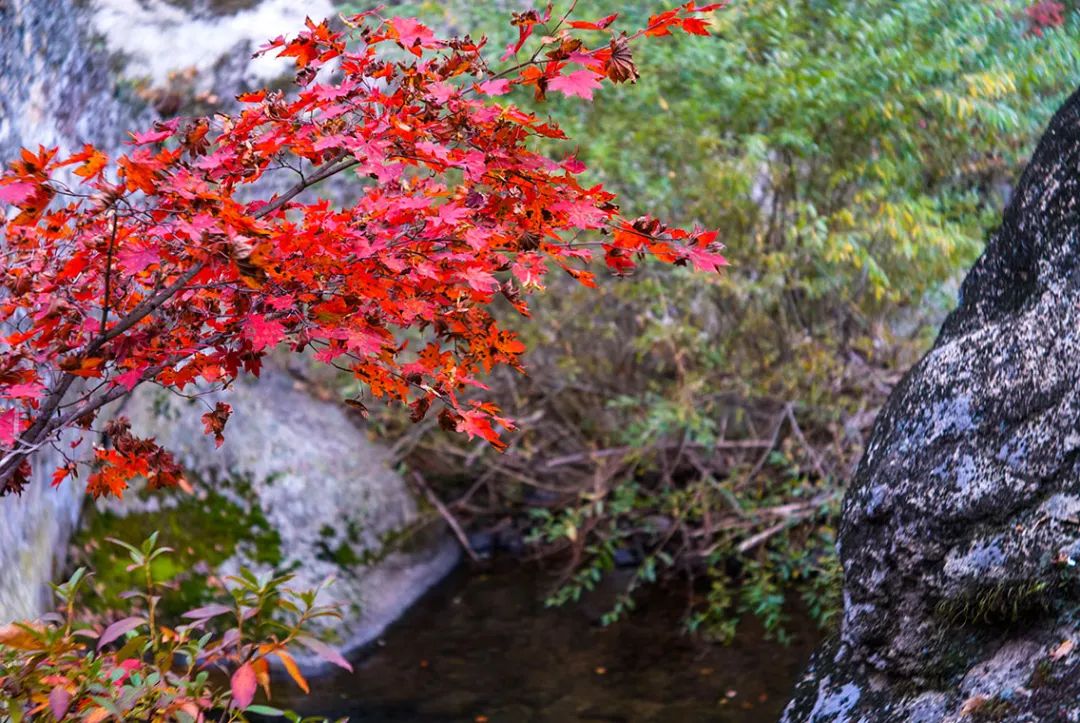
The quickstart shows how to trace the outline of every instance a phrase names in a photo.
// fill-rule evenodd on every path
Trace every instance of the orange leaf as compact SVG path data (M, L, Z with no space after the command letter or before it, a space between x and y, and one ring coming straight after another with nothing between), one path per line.
M0 626L0 645L5 645L13 648L25 650L33 650L40 648L40 643L32 632L27 629L27 624L21 624L11 623Z
M105 709L100 707L95 709L84 719L84 723L101 723L110 717L110 713Z
M93 149L85 162L80 166L74 170L74 174L86 178L91 178L100 174L106 165L107 161L107 157L99 151Z
M274 652L282 662L290 676L305 693L309 693L310 689L308 683L301 673L295 661L290 654L283 650L278 650Z
M252 666L255 672L257 682L262 688L268 700L271 696L269 665L267 658L261 657L252 661Z
M1065 657L1071 653L1075 646L1074 642L1070 639L1066 639L1059 644L1050 654L1050 658L1055 661Z

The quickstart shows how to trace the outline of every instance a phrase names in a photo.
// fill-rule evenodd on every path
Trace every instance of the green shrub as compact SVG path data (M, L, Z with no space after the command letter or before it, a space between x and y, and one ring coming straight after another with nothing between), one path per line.
M729 638L741 613L756 614L773 630L782 627L785 599L798 592L823 621L836 611L839 574L832 547L838 501L877 409L899 375L922 352L951 302L956 279L982 248L1043 125L1080 78L1080 20L1071 8L1062 27L1032 34L1023 1L764 0L733 3L713 16L713 36L641 48L638 87L608 90L592 104L558 109L569 136L586 140L577 154L634 212L647 210L681 223L721 228L732 268L719 278L651 266L632 278L602 281L599 297L556 282L519 330L530 349L527 378L507 372L494 379L495 397L524 425L508 453L498 456L435 433L403 444L412 465L445 481L443 495L459 497L451 508L481 525L512 510L530 511L530 540L567 560L567 584L552 601L573 599L630 554L641 565L630 588L679 574L696 581L691 626ZM452 1L413 8L454 27L485 28L499 44L508 32L491 26L494 3ZM617 12L642 20L662 4L580 0L574 16L585 19Z
M60 604L59 611L36 620L0 626L0 718L18 723L24 720L75 720L97 723L107 720L156 721L247 721L250 713L301 720L299 715L252 703L258 685L270 694L269 661L276 656L296 683L306 691L308 686L290 652L299 644L332 663L349 668L342 657L307 633L311 623L318 618L337 615L336 611L316 604L317 591L296 592L288 588L289 576L256 575L246 570L231 578L225 598L182 614L182 625L163 625L159 605L166 590L159 573L171 550L158 545L156 532L138 547L112 540L128 552L130 572L136 573L143 586L124 595L128 615L103 628L84 619L78 598L90 575L84 567L77 570L66 583L53 586Z

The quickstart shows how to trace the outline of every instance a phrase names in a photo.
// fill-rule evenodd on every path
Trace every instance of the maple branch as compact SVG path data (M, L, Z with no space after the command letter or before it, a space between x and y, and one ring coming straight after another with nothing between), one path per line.
M127 395L137 386L151 379L166 369L175 365L192 356L195 352L187 352L175 354L158 364L144 370L131 390L123 386L115 386L110 390L97 398L89 401L83 406L71 411L46 427L45 436L55 433L65 428L81 417L95 412L106 405ZM211 347L228 337L228 333L220 332L206 340L202 347ZM0 479L4 479L1 472Z
M32 424L19 437L15 449L0 460L0 496L6 493L8 482L24 459L42 446L47 437L62 430L76 420L131 392L126 387L116 387L98 399L78 407L55 421L49 422L78 376L64 372L55 389L50 392ZM88 344L81 357L85 359L94 355L110 341L120 336L154 313L178 293L205 268L206 261L197 262L171 284L143 300L109 329L104 329L111 291L110 275L111 259L106 272L106 295L102 321L103 331ZM313 175L296 183L283 194L251 214L255 218L262 218L280 209L298 195L312 186L359 163L357 159L351 158L341 162L347 154L341 151ZM137 382L135 387L191 354L184 354L178 358L174 356L162 363L146 370ZM220 340L225 335L217 335L199 346L205 349ZM114 215L114 234L109 249L110 260L112 256L117 221Z
M526 146L532 137L565 138L557 126L510 106L437 102L460 74L492 75L477 43L438 41L428 28L399 30L392 18L387 34L365 32L366 49L350 55L347 35L308 22L310 33L268 44L297 59L300 97L289 103L281 92L258 91L240 100L257 105L222 120L166 121L132 137L135 146L155 146L116 159L122 185L107 181L107 156L93 148L57 161L55 149L23 150L23 161L0 175L0 201L22 209L13 221L27 239L2 284L15 301L13 308L35 320L14 336L33 353L13 355L15 373L0 386L14 388L14 429L2 436L15 448L0 460L0 496L28 465L28 454L72 424L90 430L100 410L147 381L182 387L193 380L234 379L289 335L306 345L312 328L334 340L329 360L345 350L356 374L380 395L408 402L411 387L418 390L415 411L442 399L460 430L501 446L493 424L513 428L492 403L461 407L453 394L475 383L470 375L501 363L520 369L521 342L498 326L487 309L499 289L522 314L527 309L511 279L519 277L525 291L535 288L532 259L503 282L497 276L517 253L534 250L586 282L567 265L591 257L561 233L617 220L613 194L579 185L572 167L555 176L556 163ZM515 55L536 27L546 34L527 62L502 72L543 64L512 82L588 98L606 75L615 83L637 74L627 53L613 73L586 61L589 71L560 74L572 48L609 58L624 48L588 50L564 27L578 0L568 0L569 8L552 24L551 11L522 13ZM679 230L667 245L652 247L646 243L659 224L620 221L618 247L706 269L725 262L706 248L715 235ZM309 207L296 200L305 190L362 162L384 170L392 182L364 189L350 211L336 211L324 200ZM399 349L385 343L403 329L434 327L435 354L406 375ZM300 174L298 182L262 201L236 199L237 189L285 167ZM708 10L691 4L650 18L649 32L680 24L688 33L703 34L703 22L689 16ZM419 58L432 48L446 63L386 61L373 47L393 40ZM341 83L307 89L328 59L348 55ZM49 178L54 169L73 164L94 194L80 194ZM608 265L617 274L633 268L634 260L609 248ZM134 254L133 287L121 282L129 250ZM79 199L45 215L56 195ZM575 28L605 29L614 16L599 23L574 23ZM121 239L138 239L134 248L118 248ZM46 260L44 277L34 264L40 255ZM24 293L39 278L42 293ZM342 138L371 146L364 152ZM485 91L473 84L460 94ZM367 213L370 203L387 213ZM463 182L450 169L465 169ZM90 263L99 273L81 274Z
M253 218L259 219L277 211L295 197L312 186L330 177L359 163L358 159L352 158L348 159L343 163L333 166L348 155L343 151L337 154L318 171L309 178L303 178L283 194L251 214Z
M183 274L172 284L152 296L145 299L136 306L114 326L105 333L100 335L88 345L83 358L91 356L102 348L108 342L124 333L148 316L156 311L178 292L205 267L205 262L200 261Z
M104 289L104 298L102 306L100 325L100 334L104 335L106 331L106 326L109 309L111 292L112 268L113 258L118 226L118 216L114 211L113 220L112 231L107 252Z
M550 35L554 35L558 30L566 21L574 11L579 0L574 0L569 7L555 25L547 34Z

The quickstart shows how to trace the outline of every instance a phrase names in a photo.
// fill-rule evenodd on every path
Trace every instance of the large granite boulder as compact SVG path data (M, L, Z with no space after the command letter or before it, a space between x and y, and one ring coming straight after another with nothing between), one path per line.
M882 411L844 503L839 543L844 572L844 612L840 637L817 654L783 720L804 721L1076 720L1080 719L1080 655L1071 651L1080 634L1074 622L1080 549L1080 97L1078 91L1053 118L1017 188L1000 227L963 284L958 308L948 317L934 347L899 383Z
M134 434L156 438L183 466L202 505L189 505L184 493L128 492L121 501L102 500L98 510L112 516L101 528L115 536L123 530L162 530L162 543L175 547L182 561L184 550L203 546L197 536L211 534L205 516L237 529L221 529L222 536L235 540L205 573L220 578L237 573L242 565L258 571L292 572L291 588L312 589L331 577L335 581L322 593L321 602L339 606L342 620L326 620L328 637L348 650L369 642L457 563L459 550L436 514L423 517L404 479L393 467L388 448L372 438L348 409L334 398L320 398L316 384L269 363L258 378L244 376L229 389L189 398L155 387L141 387L116 413L130 418ZM202 415L221 400L233 406L221 448L204 431ZM142 518L132 526L114 518L134 515ZM233 522L222 514L225 509L238 511ZM176 513L192 517L186 525Z

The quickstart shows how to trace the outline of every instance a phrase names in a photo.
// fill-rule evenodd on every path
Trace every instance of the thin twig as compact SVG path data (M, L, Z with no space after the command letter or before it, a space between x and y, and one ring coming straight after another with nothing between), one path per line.
M104 335L106 331L106 327L110 304L113 260L117 235L118 223L118 215L114 209L113 216L113 223L111 235L107 251L107 255L104 285L104 298L102 306L100 324L100 334Z
M788 413L791 408L791 403L785 405L784 409L778 417L774 427L770 441L758 461L744 480L738 485L736 489L742 489L750 485L759 472L763 469L771 453L779 441L784 422L786 421Z
M810 445L797 422L792 408L788 406L788 417L793 433L799 441L810 458L815 469L818 473L821 480L826 480L830 476L826 474L825 469L817 450Z
M412 475L415 482L428 500L432 504L447 523L465 551L473 561L479 561L479 557L471 547L464 531L455 517L430 488L418 472L413 471Z

